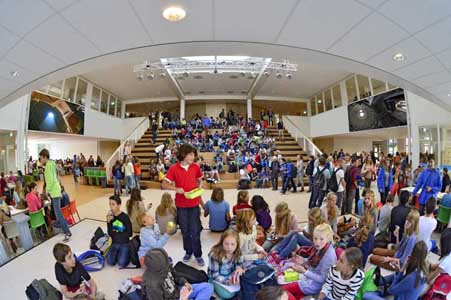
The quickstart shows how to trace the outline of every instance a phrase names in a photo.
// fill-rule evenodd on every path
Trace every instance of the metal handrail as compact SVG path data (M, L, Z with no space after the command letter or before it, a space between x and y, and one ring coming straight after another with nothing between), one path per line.
M319 153L319 155L322 155L322 151L315 145L311 139L304 134L302 130L300 130L292 120L290 120L289 116L284 116L287 121L295 128L296 132L296 136L295 137L297 142L298 138L302 138L304 139L304 151L306 150L305 147L306 149L305 141L306 141L312 146L313 150ZM300 137L299 136L300 133Z
M142 121L139 122L137 126L135 126L131 133L124 139L122 141L118 148L116 149L107 161L105 165L106 169L107 176L107 180L112 178L112 162L115 162L115 159L119 158L124 146L128 140L129 144L134 145L135 144L137 140L139 140L149 127L149 119L145 116Z

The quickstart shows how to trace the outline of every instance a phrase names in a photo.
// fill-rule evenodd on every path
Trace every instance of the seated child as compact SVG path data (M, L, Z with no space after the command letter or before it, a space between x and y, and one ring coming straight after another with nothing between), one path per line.
M204 217L208 217L210 214L209 223L209 227L211 231L220 232L226 230L231 219L230 212L230 208L229 203L224 200L224 192L222 188L214 188L212 194L211 199L205 204Z
M419 220L419 212L416 210L411 210L406 219L405 224L405 230L404 235L401 241L399 243L399 227L396 227L394 234L397 241L396 245L398 246L397 250L379 248L375 248L372 255L370 259L371 263L372 263L386 269L394 271L396 270L396 264L403 265L408 256L410 256L417 239Z
M60 285L61 291L65 299L93 299L100 300L104 299L103 293L99 292L95 282L80 262L76 260L68 244L56 243L53 249L53 255L56 260L55 267L55 272L56 278Z
M210 183L218 183L216 182L220 181L219 173L215 164L212 169L208 174L207 182Z
M362 268L364 268L368 257L373 251L375 243L374 235L372 231L373 224L373 218L371 214L367 214L360 220L358 229L354 235L350 239L347 244L347 247L358 247L362 252Z
M36 183L32 182L28 185L27 190L26 199L29 211L30 212L35 212L42 208L43 204L40 198L39 199L39 194Z
M108 234L112 239L112 243L107 255L106 260L109 265L113 266L117 264L122 268L126 267L129 262L129 239L132 235L132 225L128 215L121 211L121 199L118 195L114 195L109 198L110 211L107 215L107 222Z
M61 207L64 207L70 205L70 198L63 185L61 185Z
M167 228L167 225L170 221L177 225L177 211L173 200L171 195L167 192L165 192L162 196L160 204L157 208L155 214L155 220L161 230L162 229Z
M237 233L233 230L229 229L222 233L220 240L217 244L213 246L209 254L208 276L211 283L213 283L216 294L221 298L228 299L235 296L235 292L228 291L230 286L235 286L239 284L239 277L244 273L243 264L243 259L241 255L241 251L239 246L239 238Z
M140 238L141 244L138 251L138 258L139 256L141 266L144 266L144 258L147 252L155 248L164 248L169 238L169 236L172 232L172 228L169 227L163 228L167 231L163 234L161 234L158 224L156 224L154 219L151 214L150 209L146 213L139 215L143 226L140 231Z
M449 242L451 239L451 228L447 228L441 233L440 242L440 254L441 254L439 262L437 265L431 265L431 270L433 271L429 274L427 282L431 285L440 274L446 274L451 277L451 243Z
M279 286L267 286L262 288L257 292L256 297L257 300L293 300L296 298L292 297L289 297L288 293L281 287Z
M329 224L324 223L314 228L313 239L313 245L308 249L309 255L306 260L302 260L301 264L291 266L294 270L300 273L300 279L296 282L290 283L282 287L297 299L301 299L307 295L317 295L321 290L321 288L325 281L329 270L336 262L337 257L332 243L334 234L332 229Z
M319 300L329 299L330 300L342 300L340 299L350 300L354 299L362 283L365 276L364 272L359 268L362 264L362 253L359 248L353 247L351 248L347 248L341 255L336 265L330 268L326 278L326 282L324 284L318 297Z
M239 212L238 211L245 209L252 209L252 206L249 205L249 193L246 191L239 191L237 197L237 204L233 206L233 215L235 215Z
M238 213L237 218L237 230L239 237L239 244L241 249L241 253L244 261L245 267L249 266L257 260L260 260L266 258L267 254L263 248L263 247L258 244L256 240L257 236L257 230L255 224L256 220L254 210L243 210Z
M275 221L275 226L274 231L267 236L267 240L262 245L266 252L268 252L276 245L281 241L290 233L299 231L299 224L295 214L290 210L286 202L280 202L275 208L275 214L276 212Z
M163 300L186 299L203 300L210 299L213 293L213 287L210 283L189 284L185 278L179 276L174 271L169 261L167 253L164 249L152 249L146 253L144 260L145 272L144 270L142 286L143 295L142 299L145 300L161 299ZM181 299L181 293L183 297Z
M266 231L271 227L272 223L272 219L270 213L269 207L262 196L258 195L254 195L251 200L252 209L254 210L258 224L259 225Z

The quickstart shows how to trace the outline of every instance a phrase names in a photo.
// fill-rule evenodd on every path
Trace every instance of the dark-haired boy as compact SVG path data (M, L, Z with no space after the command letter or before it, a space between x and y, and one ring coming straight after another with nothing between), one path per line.
M162 188L172 190L176 192L175 200L175 204L177 208L177 219L180 226L183 238L183 246L186 253L182 260L187 263L194 253L197 263L201 266L205 265L202 255L202 251L200 237L202 227L200 219L200 210L201 198L200 196L193 199L187 199L184 193L189 192L201 186L203 176L200 167L194 161L197 152L195 148L189 144L183 144L179 149L177 156L178 162L170 167L166 176L162 183Z
M55 264L55 272L56 278L60 285L61 291L66 299L86 299L99 300L104 299L103 293L97 291L97 285L84 268L82 264L76 260L68 244L56 243L53 249L53 255L57 262Z
M112 244L106 258L107 263L113 266L117 264L122 268L126 267L129 262L129 239L132 235L132 225L128 215L121 211L121 199L118 195L114 195L109 198L110 211L107 215L107 222L108 234L112 239Z

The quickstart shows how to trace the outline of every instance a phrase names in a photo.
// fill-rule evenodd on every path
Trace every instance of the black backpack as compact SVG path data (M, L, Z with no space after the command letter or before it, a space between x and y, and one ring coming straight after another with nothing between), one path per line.
M322 190L323 189L325 184L326 184L326 178L324 172L326 169L326 167L325 167L321 170L320 171L318 166L317 171L314 177L313 183L314 187L318 190Z
M139 235L135 235L129 242L129 248L130 262L138 268L142 267L141 266L139 261L138 252L139 249L141 244Z
M291 163L292 168L291 172L291 176L292 178L296 178L297 176L297 167L293 164Z
M336 175L336 173L340 170L344 170L341 168L337 168L339 169L334 170L331 176L331 177L328 182L328 189L333 192L337 192L339 187L339 182L337 182Z
M256 300L255 296L258 291L262 288L266 286L272 286L277 285L275 278L275 271L267 265L259 265L245 272L240 278L240 299L251 300Z
M205 271L201 270L199 270L186 264L182 262L178 262L175 266L174 268L174 272L179 276L184 278L191 284L195 284L204 282L208 282L208 277Z
M313 160L309 161L309 162L306 168L306 175L311 175L309 176L313 175L314 167L314 160Z
M50 284L46 279L42 279L38 280L34 279L30 285L28 285L25 292L28 299L31 300L60 300L62 299L62 295L60 291Z

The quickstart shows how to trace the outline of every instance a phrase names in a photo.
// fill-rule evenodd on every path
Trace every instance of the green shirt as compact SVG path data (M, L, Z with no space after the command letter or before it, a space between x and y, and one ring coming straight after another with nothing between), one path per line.
M52 160L48 160L45 166L45 177L46 191L50 194L51 198L57 198L62 196L61 192L61 188L57 177L56 169L56 165L54 161Z

